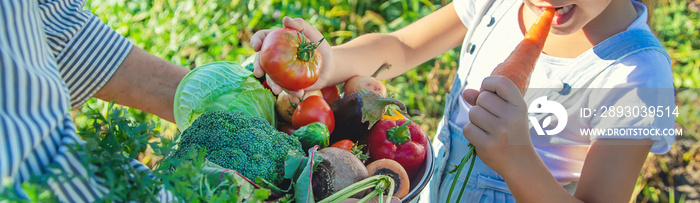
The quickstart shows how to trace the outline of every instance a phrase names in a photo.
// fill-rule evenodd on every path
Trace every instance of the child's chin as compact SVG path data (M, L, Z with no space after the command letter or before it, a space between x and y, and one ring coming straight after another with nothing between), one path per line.
M565 24L565 25L552 26L550 33L556 35L570 35L575 33L581 29L582 28L576 28L573 26L569 24Z

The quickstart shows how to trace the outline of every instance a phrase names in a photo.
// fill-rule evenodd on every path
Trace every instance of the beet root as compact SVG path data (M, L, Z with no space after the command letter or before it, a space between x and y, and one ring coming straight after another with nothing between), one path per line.
M318 201L323 199L358 181L365 179L369 176L366 168L359 159L349 152L345 150L333 147L328 147L318 151L318 154L322 157L322 161L316 168L313 174L312 180L312 184L314 199ZM351 197L360 198L365 194L356 194Z

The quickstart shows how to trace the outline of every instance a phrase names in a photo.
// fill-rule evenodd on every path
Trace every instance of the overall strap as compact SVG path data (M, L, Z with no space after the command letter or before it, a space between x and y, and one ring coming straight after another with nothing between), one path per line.
M604 71L617 64L626 57L639 52L649 50L657 51L665 56L670 64L670 58L668 54L655 36L648 30L639 29L637 30L630 30L622 32L607 39L586 52L580 57L574 60L571 64L576 64L580 67L586 67L585 70L576 70L576 73L563 74L561 78L563 82L567 82L572 87L580 87L593 80Z
M512 7L522 4L522 1L516 0L488 0L479 11L472 21L460 49L460 58L459 63L470 63L469 68L465 70L458 69L457 73L454 78L453 83L452 92L461 91L467 84L466 80L471 73L474 61L478 54L482 44L488 39L488 37L503 18ZM478 32L484 33L482 36L474 38L474 34ZM471 59L467 60L464 56ZM479 46L474 45L479 43Z
M477 30L490 33L494 28L494 23L505 15L507 9L503 9L511 6L516 0L487 0L482 6L478 8L478 11L472 20L462 44L460 55L468 54L472 46L474 41L479 41L476 43L481 43L486 39L474 39L474 34ZM462 88L466 86L466 78L470 71L469 69L466 73L460 73L459 69L453 78L452 86L449 92L445 95L446 101L443 111L443 117L438 125L438 131L436 137L441 140L447 140L447 135L448 121L454 112L456 112L458 107L458 100L461 96ZM496 10L504 10L501 12L495 13ZM459 63L465 62L460 59ZM461 76L463 74L466 76Z
M561 81L565 89L558 92L552 91L546 94L550 100L556 100L562 97L568 97L569 91L573 88L579 88L586 87L600 76L604 72L619 63L628 56L644 51L651 50L657 51L666 57L670 65L670 58L667 53L658 40L650 31L641 29L624 31L605 40L582 54L577 58L569 63L575 65L569 70L560 72L551 78L556 78ZM537 94L529 92L524 97L525 101L532 101L539 96L543 96L541 91Z

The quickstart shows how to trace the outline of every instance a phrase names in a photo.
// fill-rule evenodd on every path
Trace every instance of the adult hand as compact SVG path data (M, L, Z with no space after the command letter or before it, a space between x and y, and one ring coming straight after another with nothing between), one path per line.
M330 46L327 40L323 40L317 49L321 55L322 65L319 77L316 83L304 90L294 91L287 90L278 85L266 75L267 83L275 94L279 94L281 91L285 91L292 95L299 97L303 97L305 91L320 89L326 86L336 84L331 84L327 81L333 70L332 68L334 63ZM324 36L315 28L301 18L297 18L293 19L289 17L283 17L283 27L290 28L300 31L302 31L309 41L320 41ZM267 29L265 30L260 30L253 35L251 39L251 45L256 52L260 51L263 43L267 35L275 29ZM258 53L254 63L254 75L257 77L261 77L266 74L262 69Z

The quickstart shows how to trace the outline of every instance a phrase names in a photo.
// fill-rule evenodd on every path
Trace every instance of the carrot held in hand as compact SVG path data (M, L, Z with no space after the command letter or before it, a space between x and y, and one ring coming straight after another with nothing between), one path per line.
M543 48L546 39L550 30L552 20L555 12L555 8L546 8L526 34L524 38L511 53L505 61L497 66L490 75L501 75L506 77L516 84L522 95L524 95L529 84L530 76L534 69L535 64Z
M524 38L511 53L505 61L497 66L490 75L499 75L504 76L511 80L519 88L522 95L525 95L529 82L530 76L534 69L535 64L542 50L550 29L555 10L554 8L546 8L526 34ZM476 157L476 153L473 145L469 143L466 155L458 166L448 173L456 173L455 177L448 193L447 202L450 203L451 197L454 190L460 174L466 165L470 158L471 163L456 202L460 202L461 197L469 179Z

